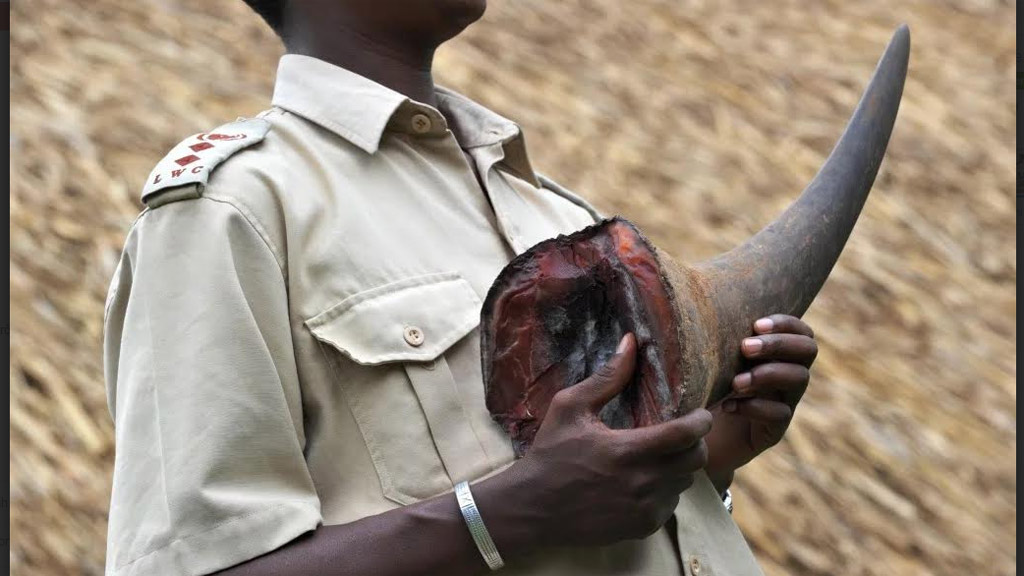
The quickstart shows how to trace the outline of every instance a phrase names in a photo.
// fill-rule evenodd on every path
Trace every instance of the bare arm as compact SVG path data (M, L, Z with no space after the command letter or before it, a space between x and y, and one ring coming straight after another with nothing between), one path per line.
M382 576L442 574L465 576L487 573L488 569L468 532L454 496L447 494L343 525L323 526L275 551L219 573L225 576L255 576L289 574L330 576L375 574ZM509 471L472 486L475 499L491 534L505 557L514 557L536 546L536 539L529 531L518 528L524 524L508 498L529 489L519 483L518 473Z

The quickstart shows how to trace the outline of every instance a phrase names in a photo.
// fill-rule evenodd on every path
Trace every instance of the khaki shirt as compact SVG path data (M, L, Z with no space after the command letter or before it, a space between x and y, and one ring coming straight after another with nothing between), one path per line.
M282 58L271 111L183 141L151 174L143 198L148 207L133 225L110 290L105 317L105 370L117 444L107 550L107 575L207 574L273 550L321 524L346 523L451 491L455 483L492 474L514 461L510 442L485 409L477 328L482 298L498 273L511 258L539 241L592 224L598 216L588 204L534 174L518 125L454 93L441 90L438 109L423 105L362 77L313 58L291 55ZM748 547L703 474L677 508L678 530L598 549L548 548L528 558L509 558L505 575L600 575L759 574ZM681 565L672 541L677 539L683 558Z

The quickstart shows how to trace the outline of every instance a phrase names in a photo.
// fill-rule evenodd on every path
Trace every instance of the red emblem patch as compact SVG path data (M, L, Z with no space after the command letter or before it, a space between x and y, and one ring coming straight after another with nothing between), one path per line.
M221 141L225 141L245 139L247 137L244 133L234 134L229 134L214 133L210 134L201 134L196 138L201 141L208 140Z
M185 166L200 159L197 155L189 155L175 160L175 164L176 163L181 166Z
M192 145L188 147L195 152L199 152L213 147L213 144L206 142L202 142L200 143Z

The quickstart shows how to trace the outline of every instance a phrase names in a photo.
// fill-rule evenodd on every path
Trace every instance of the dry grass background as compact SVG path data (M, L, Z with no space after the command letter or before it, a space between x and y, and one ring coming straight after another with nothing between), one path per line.
M809 314L822 348L811 387L785 442L738 474L737 519L769 574L1008 574L1016 572L1015 216L1014 185L1016 2L991 0L745 1L494 0L486 18L439 54L439 79L523 123L537 167L593 200L607 213L619 212L635 220L658 244L681 257L698 258L729 248L765 223L799 193L838 136L894 26L906 20L914 33L911 68L895 136L872 197L832 278ZM151 165L180 138L266 107L280 45L239 0L27 0L12 3L11 52L11 494L11 574L100 574L113 451L101 375L101 319L105 290L128 226L138 210L138 190Z

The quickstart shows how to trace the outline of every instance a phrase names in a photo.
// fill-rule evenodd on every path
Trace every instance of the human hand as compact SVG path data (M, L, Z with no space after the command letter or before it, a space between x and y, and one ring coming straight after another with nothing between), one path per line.
M731 482L734 471L780 441L793 417L794 411L809 383L809 369L817 354L817 346L812 329L799 318L778 314L757 320L754 325L754 336L746 338L741 342L741 351L745 358L756 363L750 371L740 373L733 379L733 393L710 410L713 416L713 427L707 438L709 457L707 472L709 477L721 493Z
M673 420L650 426L626 430L609 429L598 417L601 408L621 391L631 379L636 365L636 341L631 333L623 338L615 356L589 378L555 394L529 453L506 472L524 479L526 496L515 496L524 523L541 538L564 545L604 545L626 539L643 538L655 532L670 518L682 492L692 484L694 473L705 467L708 452L703 437L711 428L711 414L702 408Z

